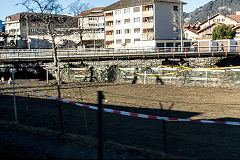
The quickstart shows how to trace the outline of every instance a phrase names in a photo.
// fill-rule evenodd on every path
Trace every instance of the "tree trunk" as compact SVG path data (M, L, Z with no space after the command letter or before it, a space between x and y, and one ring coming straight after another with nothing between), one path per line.
M55 41L55 37L53 31L52 32L51 27L50 25L52 24L48 24L47 27L51 37L52 41L52 51L54 62L54 67L55 75L58 85L62 84L61 83L60 76L60 71L58 61L57 53L57 49Z

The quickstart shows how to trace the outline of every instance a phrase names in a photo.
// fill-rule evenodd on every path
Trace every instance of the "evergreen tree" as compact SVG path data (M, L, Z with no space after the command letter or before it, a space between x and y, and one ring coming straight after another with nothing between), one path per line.
M235 30L231 30L233 29L229 26L225 26L227 25L223 24L215 28L214 29L212 33L212 38L213 40L222 39L233 39L235 37L236 33L236 31Z

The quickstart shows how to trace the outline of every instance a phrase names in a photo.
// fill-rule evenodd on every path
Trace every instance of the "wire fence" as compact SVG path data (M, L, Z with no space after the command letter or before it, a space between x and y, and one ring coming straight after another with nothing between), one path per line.
M129 145L151 150L158 151L187 158L197 158L201 159L208 158L214 159L221 158L239 158L238 150L239 142L238 126L228 126L221 124L207 124L183 122L174 121L170 122L166 121L161 121L154 119L145 119L133 117L127 117L117 114L103 113L103 134L104 142L108 141L112 141L127 145ZM59 112L57 106L57 101L53 99L44 97L25 89L25 86L40 93L44 93L54 97L56 90L55 86L43 85L43 83L36 85L26 84L20 87L16 87L16 103L19 123L31 126L40 127L60 131L61 129L59 121ZM121 110L127 112L133 112L141 114L155 115L159 116L185 119L199 115L200 112L192 112L172 110L177 106L193 107L204 106L208 107L215 106L225 106L225 104L217 103L211 103L207 104L194 102L191 103L187 102L171 101L166 103L162 98L153 100L148 97L144 99L133 94L131 98L125 94L120 92L116 95L111 92L104 92L106 101L112 97L116 100L120 97L123 99L117 104L121 104L123 100L127 102L132 99L149 103L155 100L156 105L148 108L135 108L133 103L125 105L117 105L114 103L111 105L104 104L103 107L115 110ZM89 136L98 138L98 112L95 110L91 110L68 103L62 103L64 126L65 132ZM2 120L10 121L14 121L13 107L12 86L5 85L1 85L1 98L0 112ZM86 94L91 87L95 88L105 84L88 85L84 86L80 85L72 86L62 86L63 90L63 96L70 98L79 97L79 102L81 96L74 90L82 87L86 88L82 94ZM233 119L229 118L220 120L225 120L240 121L238 118ZM97 99L97 94L91 95L92 99ZM75 94L68 95L72 89ZM89 104L96 106L97 102ZM235 103L236 106L240 105L240 103ZM82 97L81 101L86 99ZM238 111L237 107L234 110ZM77 98L74 100L78 102Z

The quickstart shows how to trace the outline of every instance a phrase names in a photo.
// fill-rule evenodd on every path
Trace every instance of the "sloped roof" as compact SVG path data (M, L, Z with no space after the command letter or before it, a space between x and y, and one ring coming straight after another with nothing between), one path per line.
M207 22L209 21L207 20L210 20L218 16L218 15L222 15L223 16L231 19L237 22L238 23L240 23L240 15L226 15L219 13L215 15L203 22L200 24L203 24Z
M91 9L83 11L82 11L80 15L77 16L79 16L84 15L82 14L86 15L90 14L95 11L101 11L105 8L103 7L96 7Z
M174 3L178 3L182 2L183 4L187 4L186 3L179 0L121 0L108 6L103 9L106 11L108 11L122 8L133 7L131 6L145 5L152 4L156 2L161 2Z
M198 30L191 28L183 28L190 31L196 34L198 34Z
M10 18L10 21L20 21L21 15L21 13L19 13L9 16L7 16L6 19L9 18Z
M200 33L204 31L209 28L211 28L216 25L218 26L222 24L223 23L214 23L210 25L205 27L197 32Z
M234 20L238 23L240 23L240 15L226 15L226 17L228 17Z

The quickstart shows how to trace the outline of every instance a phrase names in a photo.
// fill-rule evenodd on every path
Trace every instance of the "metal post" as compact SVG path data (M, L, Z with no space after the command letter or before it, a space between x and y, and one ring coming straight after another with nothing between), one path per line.
M15 82L14 84L15 80L15 74L14 76L15 72L13 68L12 71L12 78L13 92L14 103L13 106L14 109L15 123L19 122L18 121L17 111L16 102L15 89Z
M164 147L164 151L166 155L168 153L167 146L167 139L166 126L166 122L164 119L162 125L163 135Z
M103 159L103 146L104 148L103 139L103 127L102 124L103 126L102 122L103 124L102 119L102 102L104 98L103 92L102 91L98 91L98 159L101 160Z
M200 45L199 48L199 58L201 56L200 49Z
M49 78L48 69L46 69L46 78L48 84L49 82Z
M164 119L162 122L163 139L164 149L164 153L167 154L168 154L167 139L166 125L166 121ZM163 116L165 116L163 112L163 107L162 103L160 103L161 111L163 114Z
M175 57L175 49L173 47L173 57Z
M228 55L228 50L226 48L226 58Z
M114 49L113 51L113 61L114 59Z
M144 77L144 84L146 84L146 72L145 70Z
M212 58L214 55L214 50L212 46Z
M160 58L160 54L159 56L160 52L160 49L158 47L158 58Z
M61 101L57 101L58 108L59 112L59 115L60 125L62 133L66 132L65 131L63 118L62 103ZM57 85L58 95L58 99L61 100L61 91L60 84Z

